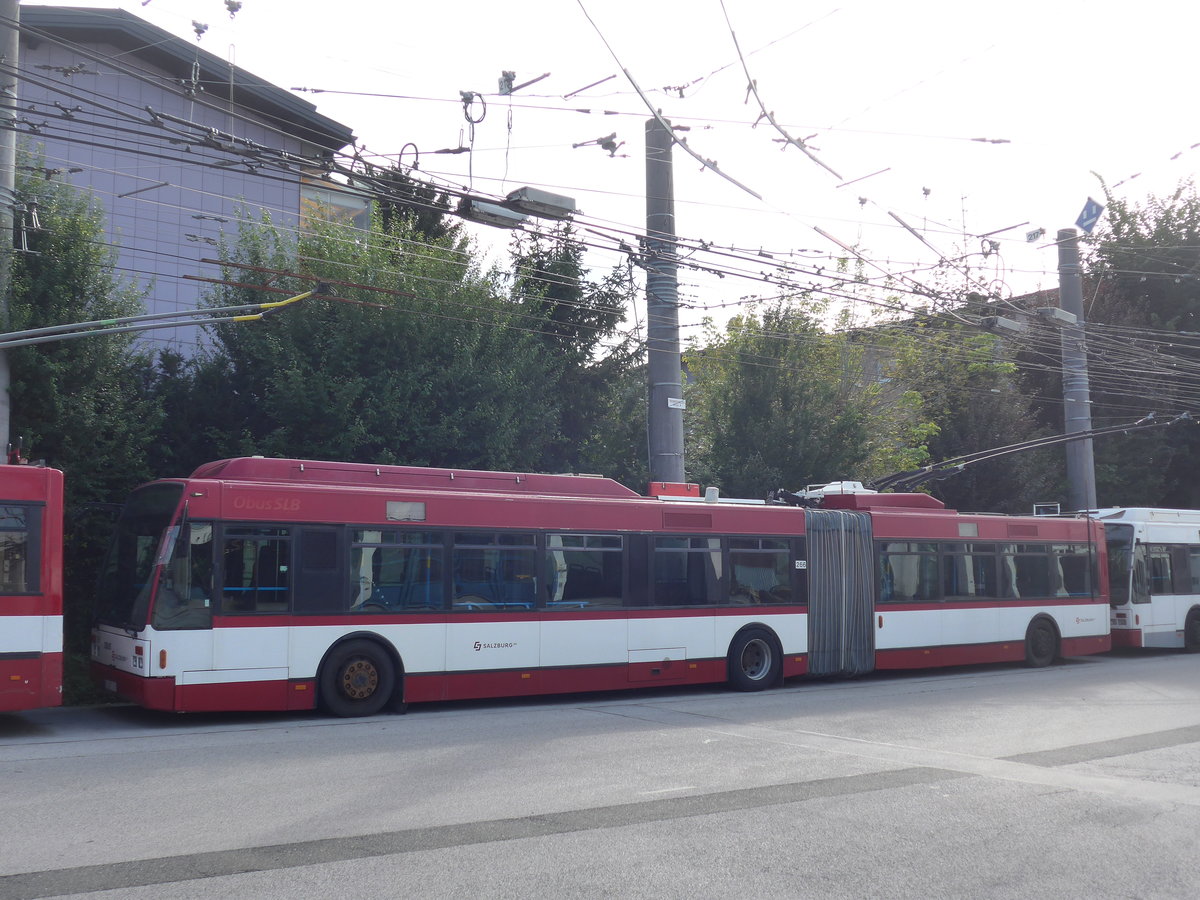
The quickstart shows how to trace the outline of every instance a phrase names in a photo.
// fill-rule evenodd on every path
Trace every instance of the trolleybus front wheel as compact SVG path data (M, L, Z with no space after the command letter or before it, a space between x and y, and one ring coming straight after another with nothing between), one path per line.
M1187 652L1200 652L1200 609L1195 608L1190 610L1185 620L1184 635L1184 647Z
M738 634L731 644L728 660L729 682L740 691L757 691L765 689L778 681L782 663L782 656L773 635L764 628L751 628Z
M1058 635L1054 626L1048 619L1040 618L1031 622L1027 630L1025 641L1025 655L1027 664L1031 667L1044 667L1049 665L1058 657Z
M395 668L385 649L370 640L353 640L339 646L333 650L322 668L319 683L321 704L329 713L344 717L369 716L378 713L392 698L395 687Z

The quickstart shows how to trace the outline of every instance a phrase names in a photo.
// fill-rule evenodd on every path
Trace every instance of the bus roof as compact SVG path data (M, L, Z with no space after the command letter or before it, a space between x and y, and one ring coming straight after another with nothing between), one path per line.
M1095 510L1091 513L1097 518L1106 521L1150 522L1188 524L1200 524L1200 511L1191 510L1136 507L1134 508L1111 508Z
M560 475L503 472L256 457L239 457L203 464L189 478L267 483L346 485L405 488L436 488L440 490L598 498L638 498L639 494L611 479L590 475Z
M822 508L831 509L863 510L882 509L915 509L923 511L943 511L953 514L955 510L946 510L945 504L933 496L922 493L875 493L860 493L826 494L822 501Z
M62 491L63 473L59 470L39 465L19 464L0 464L0 491L7 500L46 499L45 494L52 484L59 495Z

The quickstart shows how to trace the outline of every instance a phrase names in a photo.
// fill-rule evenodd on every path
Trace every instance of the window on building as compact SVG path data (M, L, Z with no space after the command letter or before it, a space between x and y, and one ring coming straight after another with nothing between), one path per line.
M320 181L304 178L300 188L300 225L302 230L311 230L318 222L332 223L367 231L371 224L372 205L369 197L346 185L330 181Z

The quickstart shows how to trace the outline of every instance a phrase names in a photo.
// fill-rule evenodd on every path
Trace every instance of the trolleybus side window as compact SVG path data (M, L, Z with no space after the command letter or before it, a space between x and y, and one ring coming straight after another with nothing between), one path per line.
M878 555L880 602L929 602L939 600L941 595L938 574L937 543L895 541L880 543Z
M546 605L548 609L616 608L622 606L623 578L622 537L613 535L559 534L552 533L545 536L546 593Z
M996 544L984 543L948 543L942 545L942 580L943 596L948 600L970 600L999 597L996 550Z
M290 611L290 529L255 526L225 526L222 553L223 585L221 611L226 614L265 613L282 613Z
M1186 545L1147 545L1146 549L1149 565L1149 590L1152 595L1184 594L1193 592L1193 578L1191 570L1192 554Z
M728 602L735 604L780 604L796 602L792 582L793 564L790 543L787 539L731 537L729 541L729 567Z
M1185 593L1194 594L1200 593L1200 546L1188 546L1187 551L1189 559L1188 572L1189 577L1188 582L1188 586Z
M1053 544L1049 546L1050 562L1051 595L1079 597L1091 595L1092 590L1092 572L1093 556L1086 544Z
M341 528L326 526L305 526L298 530L299 547L295 561L298 571L293 587L293 606L296 613L315 613L346 612L345 559L344 535Z
M1191 557L1187 545L1173 545L1171 549L1173 576L1173 586L1172 593L1179 594L1191 593L1193 580L1190 569Z
M1147 545L1149 591L1151 595L1173 594L1172 561L1169 548L1163 545Z
M721 539L716 537L655 537L653 569L653 605L657 607L709 605L716 604L721 596L722 566Z
M509 610L532 609L536 602L536 543L534 534L513 532L479 533L460 532L455 534L451 554L451 568L453 607L460 610L504 609Z
M7 594L37 593L40 568L37 551L40 509L17 505L6 504L0 507L0 593Z
M1001 574L1001 597L1007 599L1017 599L1055 596L1055 591L1051 590L1050 561L1045 544L1001 544L1000 570Z
M1134 547L1131 597L1132 603L1149 603L1151 599L1150 594L1149 566L1146 545L1138 541Z
M626 606L633 607L644 607L650 605L650 564L649 559L650 549L650 536L645 534L632 534L626 536L628 577L627 581Z
M1192 553L1187 545L1179 544L1171 548L1171 571L1174 572L1172 584L1172 594L1188 594L1193 593L1192 558Z
M881 542L878 546L880 602L917 602L1031 598L1038 597L1091 597L1096 581L1096 556L1087 544L1007 544L947 542L939 544L920 542ZM940 584L937 575L940 556Z
M351 612L432 611L443 609L445 604L445 590L443 580L444 535L437 532L358 529L353 531L350 555L350 608Z

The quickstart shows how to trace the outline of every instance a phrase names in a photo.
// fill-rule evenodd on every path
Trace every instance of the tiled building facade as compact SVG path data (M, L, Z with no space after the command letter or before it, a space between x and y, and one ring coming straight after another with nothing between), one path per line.
M109 241L116 245L118 274L146 288L148 312L163 313L195 308L206 284L182 276L221 277L217 267L199 261L218 256L218 239L233 235L239 210L256 217L265 210L282 229L297 226L306 194L319 189L305 186L305 174L354 140L350 129L317 113L313 105L125 11L66 7L22 6L17 121L19 143L37 153L44 177L60 178L91 192L105 210ZM173 344L186 353L196 344L196 328L186 326L147 332L147 340Z

